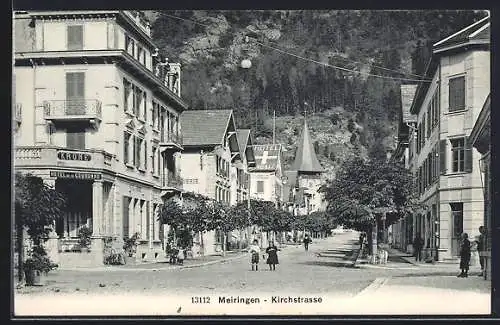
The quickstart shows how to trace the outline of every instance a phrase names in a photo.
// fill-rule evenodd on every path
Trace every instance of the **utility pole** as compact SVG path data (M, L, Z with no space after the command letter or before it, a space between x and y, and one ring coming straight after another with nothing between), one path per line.
M276 117L275 110L273 110L273 145L275 144L275 140L276 126Z

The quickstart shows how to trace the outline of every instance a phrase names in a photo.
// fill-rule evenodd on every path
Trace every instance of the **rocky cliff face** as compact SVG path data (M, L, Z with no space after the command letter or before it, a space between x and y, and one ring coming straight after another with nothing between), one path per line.
M154 21L152 25L153 37L163 53L169 57L171 62L181 62L183 66L183 98L195 109L234 109L238 127L252 127L257 144L272 142L272 115L276 112L276 140L285 145L285 167L292 165L296 139L300 134L304 109L308 111L308 122L319 159L331 178L336 168L348 155L363 155L391 148L394 144L395 124L400 106L399 88L402 83L411 81L402 79L420 79L429 56L429 47L432 43L453 33L483 16L484 12L464 11L315 11L309 10L289 11L285 10L243 11L202 11L184 10L146 13ZM240 64L243 59L251 59L251 69L242 69Z

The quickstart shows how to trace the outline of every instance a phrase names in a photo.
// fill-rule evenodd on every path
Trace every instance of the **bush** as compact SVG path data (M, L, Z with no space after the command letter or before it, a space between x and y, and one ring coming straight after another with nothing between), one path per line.
M58 267L58 265L50 261L50 260L46 255L44 248L40 246L35 246L32 251L31 257L27 259L24 263L24 270L36 270L41 272L46 273Z
M86 226L84 226L80 228L78 232L79 241L78 241L80 248L89 248L91 244L91 240L92 230Z

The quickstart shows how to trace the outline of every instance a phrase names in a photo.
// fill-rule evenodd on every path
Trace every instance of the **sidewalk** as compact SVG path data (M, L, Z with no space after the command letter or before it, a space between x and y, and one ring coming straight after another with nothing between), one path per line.
M199 267L218 263L222 263L247 256L247 252L243 250L239 250L237 251L232 251L226 252L226 256L218 255L207 255L185 260L183 265L175 265L169 264L166 260L159 262L156 261L152 262L140 262L136 264L114 265L105 265L97 267L66 267L58 268L58 270L65 271L79 271L90 272L94 271L98 272L103 271L153 271L171 269L181 269Z
M458 278L454 276L409 276L377 278L374 282L355 297L356 301L366 307L363 311L370 314L451 314L455 315L466 314L489 314L491 299L491 282L482 280L481 277L473 276L466 278Z

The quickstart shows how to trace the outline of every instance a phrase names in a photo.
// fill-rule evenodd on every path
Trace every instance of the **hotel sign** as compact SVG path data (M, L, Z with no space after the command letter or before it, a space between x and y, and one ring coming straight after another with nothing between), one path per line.
M102 177L102 175L98 173L85 173L75 172L55 171L50 171L50 177L65 178L77 179L86 180L100 180Z
M90 161L91 159L91 155L87 153L76 152L70 151L58 151L57 155L58 159L63 160L67 160L86 161Z

